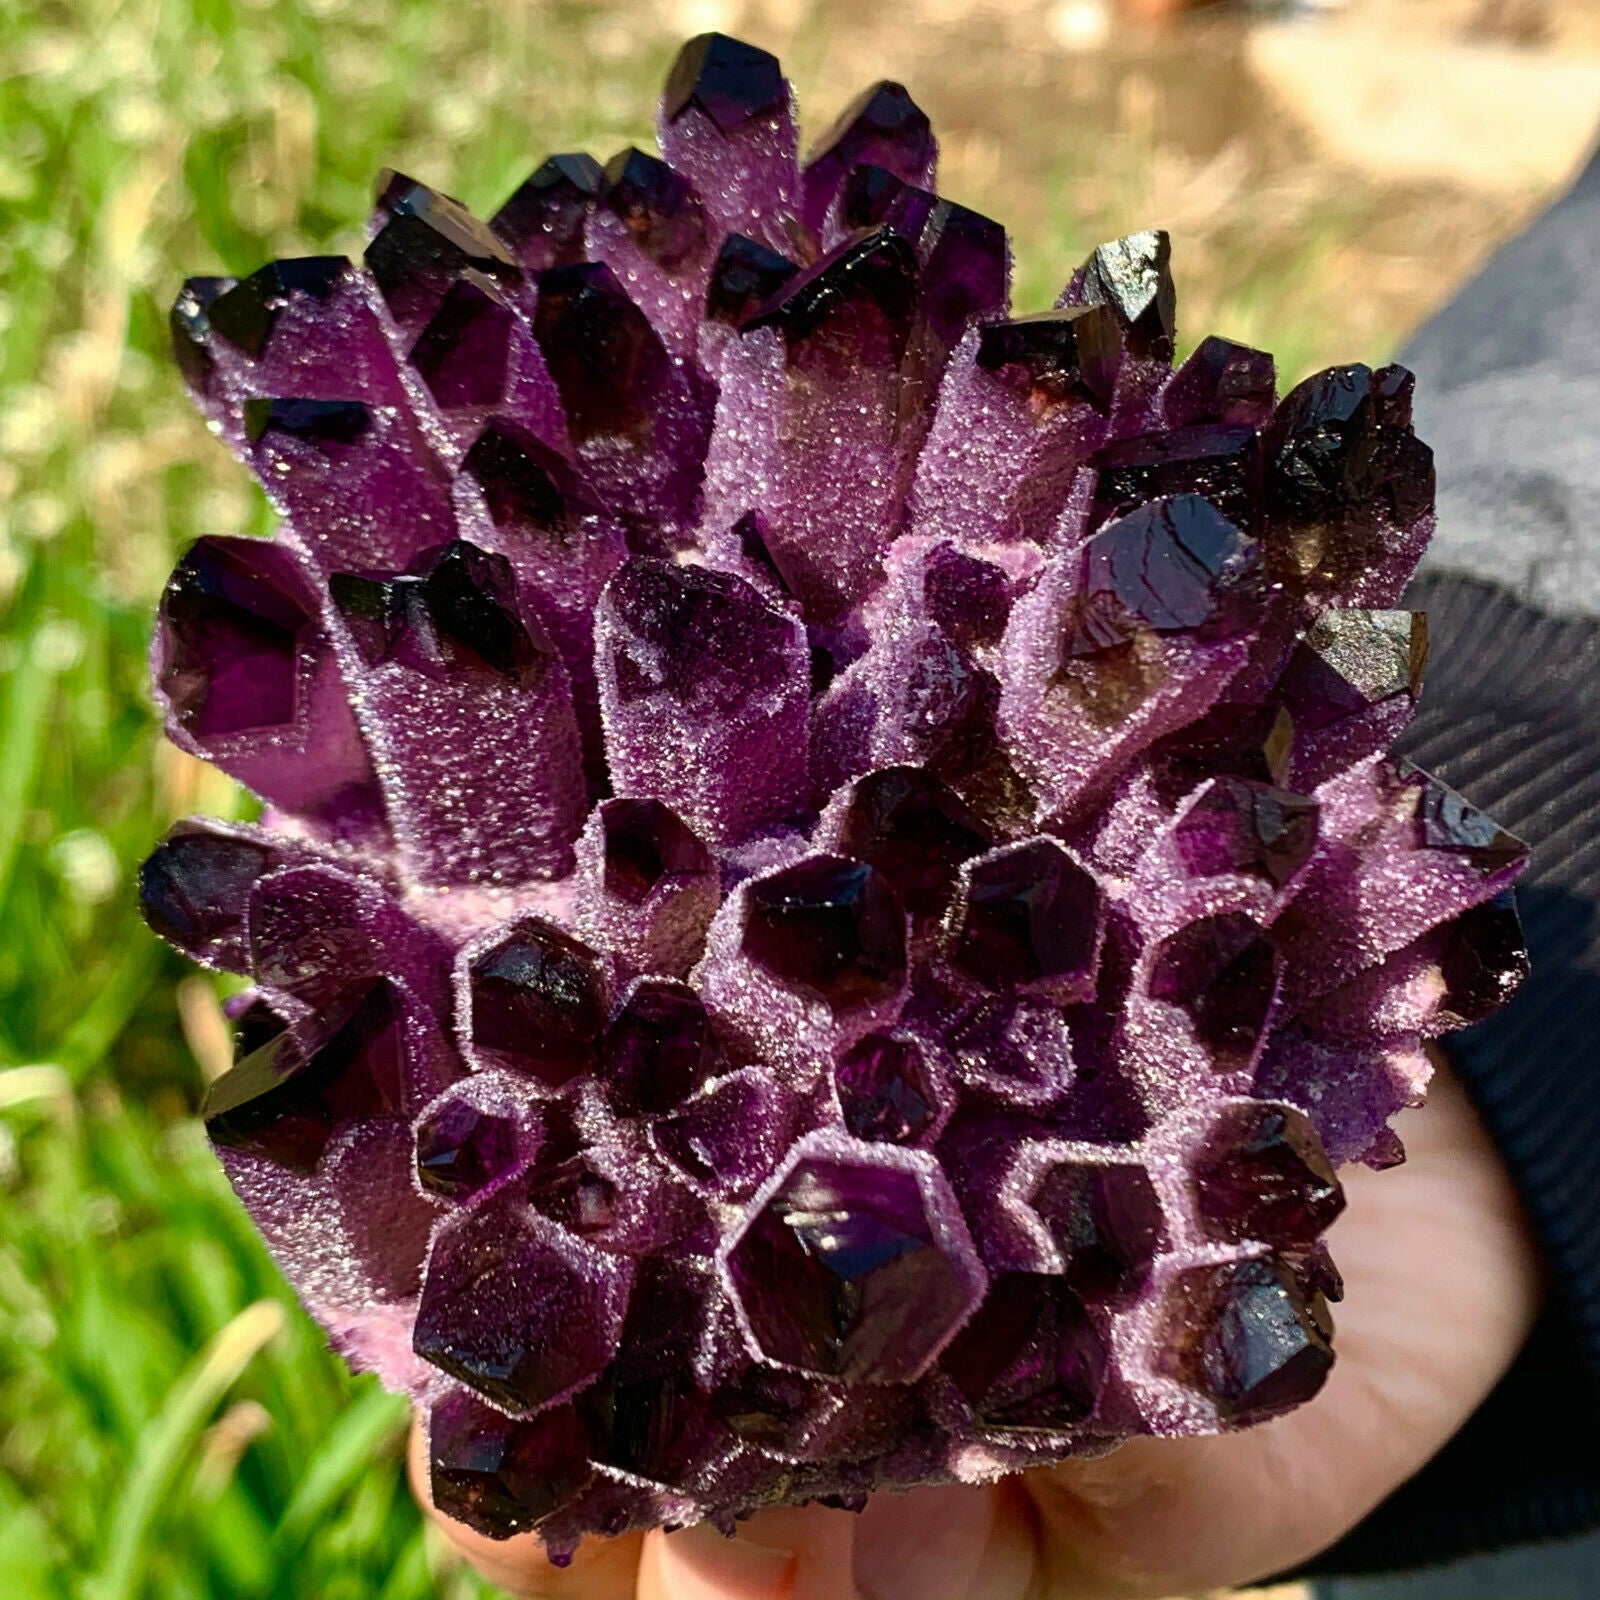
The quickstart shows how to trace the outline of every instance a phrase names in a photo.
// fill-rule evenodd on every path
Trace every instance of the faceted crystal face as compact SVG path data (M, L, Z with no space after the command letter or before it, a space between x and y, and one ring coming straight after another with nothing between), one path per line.
M1161 633L1225 633L1239 627L1257 608L1259 597L1258 547L1201 495L1188 493L1153 502L1107 526L1085 545L1083 586L1063 621L1062 650L1065 658L1092 656L1126 645L1141 629Z
M1071 1289L1058 1277L1009 1271L993 1279L983 1304L943 1356L941 1366L953 1378L982 1428L1003 1432L1052 1431L1070 1427L1090 1416L1098 1403L1107 1367L1106 1348Z
M609 1025L604 1036L600 1077L618 1113L627 1116L654 1115L671 1110L726 1066L706 1008L688 985L649 977L639 983Z
M446 1223L434 1237L412 1339L416 1354L508 1411L519 1412L540 1407L579 1389L599 1375L614 1351L626 1276L622 1265L602 1259L514 1208L490 1205L472 1210Z
M538 270L582 260L584 225L601 191L603 182L601 165L587 153L553 154L516 190L490 221L491 230L504 242L526 270Z
M515 314L490 280L470 272L453 284L436 313L423 330L411 352L411 361L439 405L446 410L497 405L504 397Z
M688 182L663 162L630 146L609 161L603 171L602 203L619 217L642 250L670 273L705 245L706 232L700 204Z
M1483 874L1493 874L1526 859L1528 847L1438 779L1412 768L1405 775L1406 781L1416 787L1419 795L1416 814L1418 838L1423 847L1458 854Z
M244 402L242 419L247 436L252 444L259 444L273 434L315 446L325 455L337 459L338 447L351 444L367 433L371 425L371 415L366 405L355 399L320 399L279 397L250 399Z
M404 327L414 327L430 316L455 280L469 268L501 282L515 282L521 276L510 253L494 233L456 201L402 175L389 174L379 204L388 217L365 251L366 265L396 320Z
M922 1051L914 1041L885 1034L870 1034L849 1050L836 1065L834 1078L845 1125L855 1137L869 1141L902 1144L914 1143L934 1123L939 1099Z
M696 835L662 801L651 799L615 799L604 802L600 809L604 843L604 884L607 893L633 906L642 905L663 880L710 874L714 864L709 851Z
M1097 475L1093 516L1096 520L1123 515L1159 497L1195 493L1204 497L1219 514L1242 529L1251 527L1261 495L1261 463L1258 432L1252 427L1205 424L1140 436L1106 445L1092 457Z
M1086 398L1103 406L1110 403L1122 347L1122 335L1114 314L1104 305L1065 307L985 325L980 332L977 360L980 369L1002 373L1011 368L1025 378L1040 408Z
M1228 1106L1213 1127L1195 1167L1198 1206L1205 1229L1213 1238L1238 1241L1256 1239L1286 1248L1309 1245L1344 1209L1344 1195L1313 1126L1300 1110L1284 1105L1253 1103Z
M1162 1359L1164 1370L1213 1401L1225 1420L1239 1424L1259 1422L1312 1398L1321 1388L1334 1361L1327 1334L1294 1278L1283 1265L1269 1258L1191 1268L1178 1276L1169 1291Z
M707 293L706 314L709 319L737 327L775 296L799 269L796 264L759 243L742 235L732 234L724 241L714 264Z
M569 519L584 508L576 503L567 462L531 436L519 433L502 423L491 423L479 434L462 462L461 474L478 485L496 528L525 537L562 539L567 534Z
M1510 890L1465 913L1447 930L1440 965L1447 992L1442 1008L1447 1016L1465 1026L1482 1020L1510 999L1530 972L1529 957L1513 895Z
M424 1189L447 1198L462 1198L486 1187L509 1170L516 1160L516 1133L510 1119L481 1110L462 1099L448 1099L418 1124L416 1132L418 1177Z
M786 103L786 91L778 59L767 52L718 33L707 33L690 40L681 50L667 78L662 101L663 115L675 122L692 104L704 113L725 133L731 133L746 123L781 110Z
M206 538L193 545L169 580L161 605L163 652L160 686L180 724L198 738L217 738L252 730L293 725L297 717L302 647L311 619L291 579L293 569L282 552L270 546Z
M856 782L839 831L839 847L843 852L874 867L886 879L914 918L938 917L947 906L954 891L962 862L987 850L993 841L988 829L944 783L923 768L889 766Z
M937 192L933 130L904 87L884 82L853 103L802 168L793 93L765 50L707 33L677 56L653 146L543 160L488 221L401 173L380 178L365 258L307 257L184 284L170 313L174 355L212 434L258 476L285 524L276 539L201 539L167 586L151 663L170 735L260 797L260 823L179 822L140 872L146 920L193 959L238 974L235 1062L205 1106L224 1166L298 1295L338 1348L426 1414L434 1500L490 1537L532 1532L559 1565L586 1539L939 1483L1109 1448L1133 1432L1219 1432L1312 1395L1328 1369L1338 1163L1404 1159L1388 1121L1415 1096L1423 1042L1492 1012L1528 970L1509 887L1527 852L1464 798L1386 753L1421 689L1427 624L1400 604L1432 525L1433 457L1413 432L1414 379L1401 368L1334 367L1279 398L1270 354L1213 337L1174 370L1175 297L1164 233L1101 244L1046 311L1013 299L1005 229Z
M462 539L420 557L421 572L384 578L336 573L330 579L330 592L368 666L394 661L438 679L485 671L522 689L537 689L547 667L550 653L534 641L518 613L512 572L506 558L486 552Z
M747 1222L728 1259L729 1276L755 1339L767 1358L825 1376L877 1383L908 1382L918 1377L964 1317L974 1297L971 1284L938 1241L915 1176L906 1170L809 1158L797 1165L774 1195Z
M617 656L617 686L624 703L661 692L682 703L713 708L752 699L779 687L787 676L792 633L788 620L771 608L753 587L734 576L696 567L679 567L663 561L635 559L627 563L612 581L607 593L632 647Z
M898 991L906 978L906 932L903 906L885 876L866 862L820 854L758 881L750 887L742 947L745 955L785 983L818 997L837 1009L884 999Z
M599 1038L605 1021L605 986L593 952L552 925L530 917L472 961L469 970L472 1042L499 1062L555 1088L597 1064Z
M928 616L957 644L968 651L1000 643L1010 611L1009 583L1003 570L990 562L975 558L946 543L938 547L929 557L924 568L923 597Z
M822 362L848 361L851 353L873 366L885 369L898 367L905 354L916 307L918 261L910 244L894 230L884 228L847 242L816 266L798 273L785 284L767 308L744 324L745 331L774 326L783 336L792 356L809 354Z
M1135 1293L1145 1287L1156 1253L1167 1242L1162 1210L1146 1168L1130 1163L1095 1163L1067 1161L1050 1168L1039 1181L1029 1200L1033 1210L1041 1217L1063 1257L1067 1283L1079 1294L1092 1300Z
M1174 376L1163 397L1163 408L1167 424L1176 427L1203 422L1259 426L1271 417L1275 399L1275 364L1271 354L1210 335L1199 346Z
M216 1144L245 1149L298 1172L312 1171L337 1125L345 1121L402 1112L407 1109L406 1063L399 1004L391 985L381 980L337 1009L346 1019L334 1030L323 1024L321 1042L309 1047L287 1031L277 1034L253 1054L240 1061L210 1087L202 1113L210 1136Z
M1161 800L1169 807L1176 804L1215 775L1243 779L1251 783L1280 789L1287 777L1295 727L1289 714L1282 706L1225 704L1215 708L1184 729L1157 742L1151 753L1151 774Z
M490 1538L501 1539L530 1530L559 1506L575 1497L593 1474L588 1458L588 1433L572 1406L561 1406L527 1419L512 1419L466 1393L456 1393L432 1406L428 1423L430 1489L433 1502L441 1511Z
M966 890L958 910L950 954L957 965L991 989L1000 990L1041 980L1076 981L1087 977L1094 963L1102 916L1100 891L1093 877L1052 839L1040 838L999 851L974 863L967 872Z
M350 261L342 255L285 259L273 262L215 297L205 309L209 327L254 360L261 358L279 315L298 292L325 303L350 270Z
M1171 360L1175 330L1175 290L1170 269L1170 239L1163 230L1133 234L1097 247L1083 269L1083 297L1087 302L1111 305L1127 328L1129 348L1135 355L1161 361Z
M587 262L553 268L540 274L533 331L561 397L570 433L577 443L615 437L648 444L655 430L655 404L668 380L669 358L658 334L604 263Z
M246 964L240 942L251 889L272 863L272 854L265 844L181 824L141 866L139 880L140 905L147 924L162 938L195 956L238 971Z
M815 149L805 171L804 222L814 231L821 227L828 205L848 173L866 162L884 169L906 183L924 184L931 179L937 148L930 123L903 85L885 80L871 87L845 110Z
M1175 835L1178 851L1190 873L1200 877L1229 873L1253 874L1281 887L1310 859L1317 843L1320 809L1315 801L1246 778L1218 778L1196 800L1178 824Z
M1160 944L1151 965L1150 994L1182 1007L1189 1015L1201 1042L1210 1050L1217 1070L1238 1070L1247 1067L1255 1055L1281 979L1284 961L1260 927L1244 914L1232 912L1201 918Z

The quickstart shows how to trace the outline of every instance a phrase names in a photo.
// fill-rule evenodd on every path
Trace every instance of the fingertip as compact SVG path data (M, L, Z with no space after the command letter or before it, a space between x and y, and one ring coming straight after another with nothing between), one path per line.
M615 1539L585 1538L566 1567L554 1566L537 1534L521 1534L505 1540L491 1539L442 1512L433 1502L429 1477L426 1439L419 1419L413 1423L407 1466L411 1485L419 1505L455 1549L481 1576L520 1600L635 1600L642 1535L634 1534Z
M654 1532L646 1537L641 1563L638 1600L859 1600L851 1573L855 1518L851 1514L814 1506L763 1512L741 1524L731 1539L705 1524L670 1534Z

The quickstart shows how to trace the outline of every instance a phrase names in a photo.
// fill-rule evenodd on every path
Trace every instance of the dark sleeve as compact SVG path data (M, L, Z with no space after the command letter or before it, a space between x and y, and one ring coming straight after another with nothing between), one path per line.
M1533 846L1532 867L1517 891L1532 961L1532 976L1504 1011L1450 1041L1448 1052L1512 1174L1544 1251L1549 1275L1548 1306L1527 1348L1490 1398L1433 1461L1299 1576L1354 1575L1434 1563L1515 1543L1572 1535L1600 1527L1600 911L1600 624L1583 618L1555 618L1480 580L1436 572L1418 582L1412 602L1429 611L1436 664L1403 751L1460 790Z

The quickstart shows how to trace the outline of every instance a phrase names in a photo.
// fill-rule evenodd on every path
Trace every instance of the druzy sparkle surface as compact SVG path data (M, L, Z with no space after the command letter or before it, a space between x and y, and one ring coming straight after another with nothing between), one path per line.
M1175 369L1176 303L1166 235L1147 231L1096 248L1049 311L1013 310L1004 231L936 194L933 132L902 85L870 88L802 162L790 89L769 54L715 34L690 42L670 72L653 152L550 156L487 222L402 174L383 175L363 264L323 256L185 284L171 321L178 361L206 418L263 483L283 519L275 539L203 538L182 557L163 598L151 665L171 737L262 796L261 823L181 822L144 865L140 888L150 925L200 962L244 976L237 1059L204 1110L220 1158L283 1268L336 1347L422 1408L439 1505L496 1537L535 1529L559 1558L584 1537L941 1481L975 1482L1137 1434L1190 1435L1263 1420L1314 1395L1332 1362L1328 1229L1343 1205L1338 1166L1398 1159L1389 1120L1427 1084L1425 1041L1503 1002L1526 970L1510 889L1526 852L1458 794L1385 754L1422 688L1427 628L1399 599L1432 527L1432 458L1411 432L1409 374L1344 366L1278 396L1270 355L1212 337Z

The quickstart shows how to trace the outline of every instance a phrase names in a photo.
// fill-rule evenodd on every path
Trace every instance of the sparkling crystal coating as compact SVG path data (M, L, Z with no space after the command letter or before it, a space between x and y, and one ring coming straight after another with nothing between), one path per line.
M1151 230L1098 245L1047 311L1012 305L1005 230L937 193L930 122L898 83L871 87L802 160L793 94L770 53L715 32L687 42L670 70L652 149L548 156L488 220L401 173L381 178L364 257L301 257L183 284L169 319L177 364L210 428L259 478L282 523L273 539L202 537L183 554L161 598L150 671L170 738L261 797L261 822L179 821L139 873L149 925L196 961L237 976L235 1065L209 1088L204 1120L229 1179L332 1345L419 1407L437 1505L492 1538L533 1531L561 1559L583 1538L952 1481L971 1483L1145 1434L1198 1435L1261 1421L1311 1397L1328 1374L1341 1165L1403 1158L1388 1122L1426 1088L1426 1042L1503 1004L1528 969L1511 890L1527 851L1461 795L1387 754L1421 692L1428 627L1401 599L1432 528L1433 460L1412 432L1410 374L1341 366L1279 394L1270 354L1211 337L1179 366L1170 240Z

